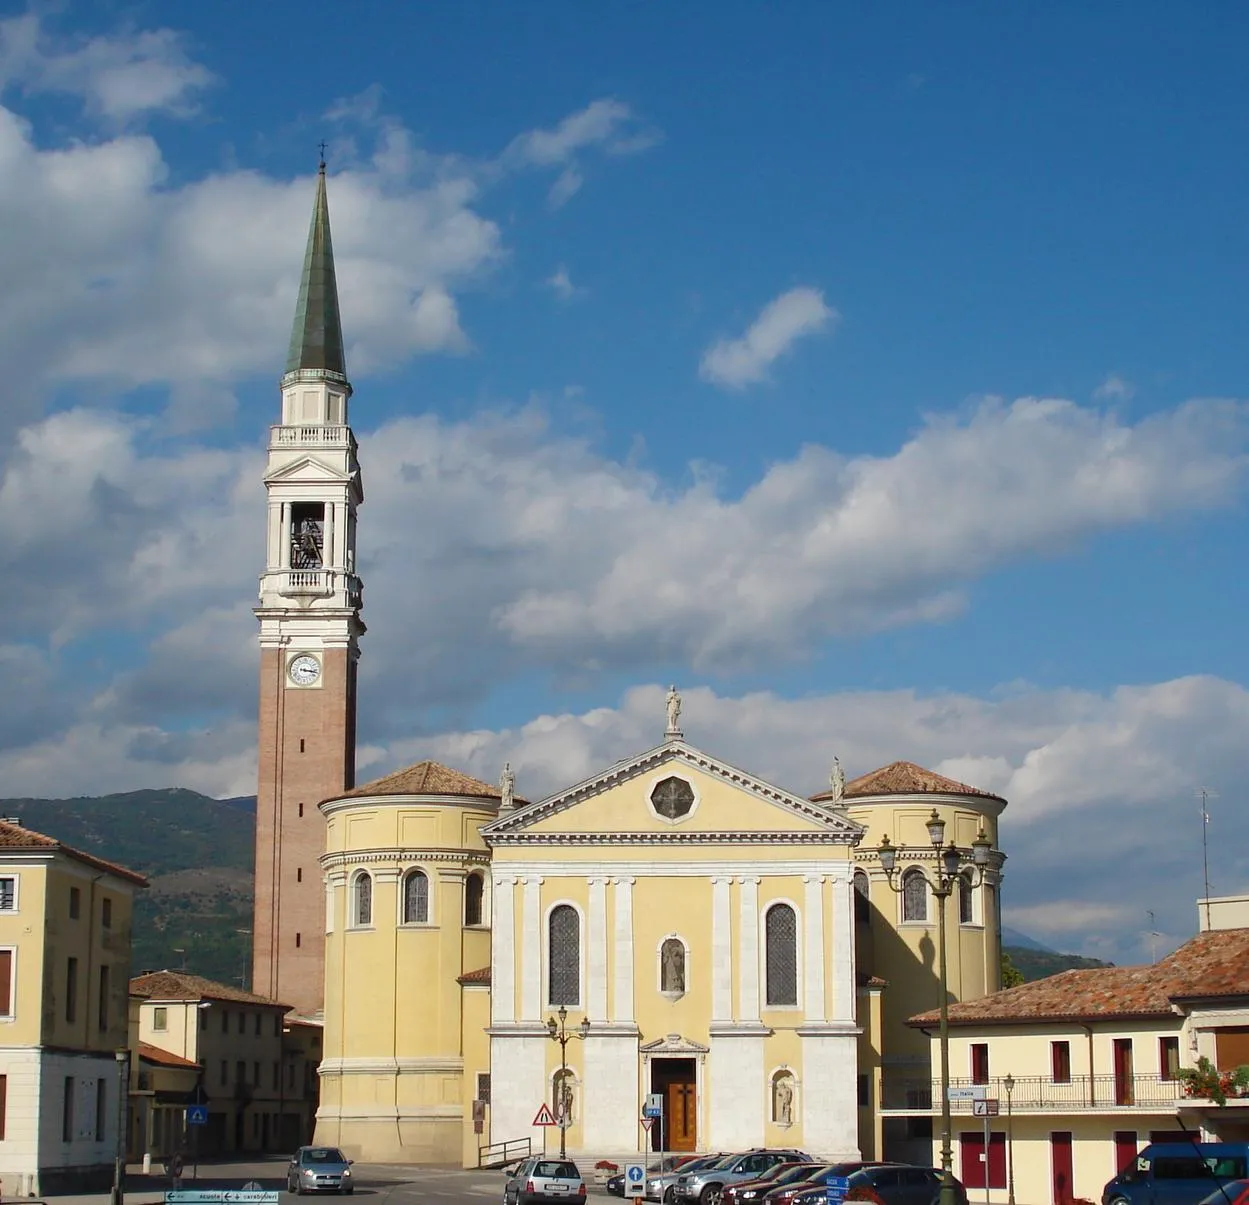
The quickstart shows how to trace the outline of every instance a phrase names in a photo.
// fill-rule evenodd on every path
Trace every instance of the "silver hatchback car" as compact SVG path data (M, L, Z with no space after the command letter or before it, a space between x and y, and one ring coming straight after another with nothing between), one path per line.
M540 1156L530 1156L520 1163L504 1185L503 1205L554 1205L558 1202L584 1205L587 1190L576 1165L570 1160Z
M291 1158L287 1171L287 1190L298 1195L316 1192L329 1192L351 1194L354 1190L351 1163L338 1148L325 1146L305 1146L298 1149Z

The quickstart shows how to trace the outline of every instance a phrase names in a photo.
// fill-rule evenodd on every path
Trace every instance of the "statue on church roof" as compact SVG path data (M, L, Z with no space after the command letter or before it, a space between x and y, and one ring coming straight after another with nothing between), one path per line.
M681 713L682 705L681 697L673 684L669 689L666 700L667 714L667 721L666 736L670 738L680 736L679 718Z
M829 777L831 792L830 802L835 804L841 802L844 795L846 780L845 774L838 757L834 755L833 764Z
M508 761L501 774L499 783L501 799L500 810L510 810L514 805L515 775Z

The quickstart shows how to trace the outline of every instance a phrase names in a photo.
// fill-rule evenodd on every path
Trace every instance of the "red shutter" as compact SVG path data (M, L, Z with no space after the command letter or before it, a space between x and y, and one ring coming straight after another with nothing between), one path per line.
M7 1113L7 1075L0 1075L0 1141L5 1138L6 1121Z
M13 952L9 950L0 950L0 1015L8 1016L12 1014L12 966Z
M1115 1131L1113 1137L1115 1152L1115 1167L1117 1172L1122 1172L1134 1161L1138 1151L1138 1136L1136 1131Z
M1052 1187L1054 1205L1071 1205L1074 1197L1073 1190L1073 1157L1071 1132L1051 1132L1051 1145Z

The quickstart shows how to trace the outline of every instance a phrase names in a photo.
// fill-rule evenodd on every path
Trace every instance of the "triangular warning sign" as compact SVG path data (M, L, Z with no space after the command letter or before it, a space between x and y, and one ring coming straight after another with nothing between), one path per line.
M656 1120L654 1117L642 1117L640 1120L645 1131L650 1131Z
M552 1112L546 1103L543 1103L534 1118L531 1124L534 1126L555 1126L557 1123Z

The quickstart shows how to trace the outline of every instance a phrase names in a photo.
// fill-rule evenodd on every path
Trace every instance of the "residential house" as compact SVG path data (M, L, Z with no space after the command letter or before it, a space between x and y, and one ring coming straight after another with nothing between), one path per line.
M129 976L132 907L135 891L147 885L143 876L9 821L0 822L0 1191L12 1195L97 1191L111 1184L126 1060L127 1018L125 986Z
M139 1002L138 1042L172 1054L199 1067L196 1090L208 1107L207 1125L187 1128L186 1139L188 1151L203 1155L243 1151L278 1151L292 1149L309 1134L316 1093L309 1094L306 1080L289 1088L283 1068L285 1004L186 972L164 970L140 975L131 981L130 992Z
M1249 1062L1249 928L1203 931L1157 964L1070 971L949 1007L951 1084L960 1096L982 1095L1001 1110L997 1116L981 1119L973 1099L952 1101L954 1171L979 1201L988 1176L988 1201L1008 1201L1012 1181L1025 1199L1067 1205L1075 1196L1099 1200L1102 1187L1150 1141L1186 1140L1195 1135L1211 1139L1249 1141L1249 1099L1233 1098L1222 1104L1189 1092L1180 1072L1204 1056L1224 1071ZM940 1082L886 1073L879 1088L886 1118L924 1118L933 1128L932 1159L940 1161ZM938 1066L938 1013L933 1009L910 1020L932 1042L932 1065Z

